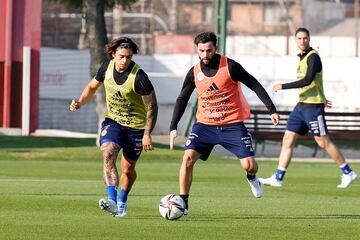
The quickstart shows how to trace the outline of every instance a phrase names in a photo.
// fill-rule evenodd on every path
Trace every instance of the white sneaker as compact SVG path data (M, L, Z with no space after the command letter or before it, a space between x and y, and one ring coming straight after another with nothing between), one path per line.
M338 185L337 188L346 188L357 178L357 174L353 171L348 174L343 174L341 178L341 184Z
M267 178L260 178L259 181L263 184L268 186L277 187L282 187L283 183L283 181L281 181L277 180L275 175L274 173L271 177Z
M101 210L106 211L112 214L117 214L117 210L118 211L116 203L113 200L109 199L104 198L100 199L98 203Z
M251 190L253 194L256 198L260 198L261 197L263 192L262 189L262 184L259 180L257 176L252 180L248 180L247 178L247 180L251 188Z
M117 213L112 216L119 217L123 217L127 215L127 202L118 202L117 205Z

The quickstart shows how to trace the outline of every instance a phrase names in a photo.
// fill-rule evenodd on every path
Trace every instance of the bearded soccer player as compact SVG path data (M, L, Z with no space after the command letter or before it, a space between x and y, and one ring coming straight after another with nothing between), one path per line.
M115 39L108 44L105 49L108 59L102 65L95 76L86 86L78 100L73 100L70 106L70 111L75 111L85 104L94 96L97 89L104 84L106 95L106 110L105 119L102 124L101 129L100 144L103 155L103 174L108 197L99 200L99 205L102 210L109 212L113 215L119 217L123 217L127 215L127 203L128 195L136 179L137 175L135 167L143 148L147 152L153 149L151 133L155 125L157 119L158 107L154 88L145 72L141 69L139 65L132 61L133 54L138 53L138 46L129 38L124 37ZM122 148L121 163L121 177L119 178L118 170L116 163L118 155ZM118 187L121 181L121 189L118 194Z
M198 95L198 101L196 117L197 121L193 126L185 146L185 150L179 175L179 181L180 195L186 203L185 215L188 213L189 204L188 200L193 176L193 169L195 164L198 159L207 160L214 146L218 144L231 152L239 159L242 167L246 173L247 180L250 185L253 195L257 198L262 197L262 186L257 177L258 166L254 158L254 153L251 135L249 133L243 122L246 119L250 117L250 109L241 89L241 82L256 93L256 94L265 105L269 111L270 118L274 125L279 124L279 116L273 103L263 86L237 62L225 56L216 53L217 47L217 39L215 34L211 32L204 32L195 37L194 42L200 62L190 69L187 74L180 94L177 99L172 118L170 129L170 147L172 150L174 140L177 135L177 126L184 112L190 97L195 88Z

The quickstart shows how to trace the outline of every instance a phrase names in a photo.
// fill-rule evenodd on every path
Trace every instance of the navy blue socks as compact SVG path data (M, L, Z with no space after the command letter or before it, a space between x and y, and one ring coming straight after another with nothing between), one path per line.
M286 169L281 167L278 167L275 173L275 177L278 181L282 181L285 175L286 171Z
M119 203L120 202L127 202L127 199L129 191L127 190L121 189L121 190L117 199Z

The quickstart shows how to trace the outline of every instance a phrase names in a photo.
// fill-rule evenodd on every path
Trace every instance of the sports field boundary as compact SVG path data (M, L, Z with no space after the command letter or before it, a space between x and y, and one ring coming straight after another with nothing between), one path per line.
M322 150L318 151L317 156L313 157L311 155L314 150L310 147L298 145L294 150L292 161L295 162L333 162ZM95 133L87 133L68 131L64 130L44 129L39 129L32 133L31 136L48 137L88 138L96 138L97 134ZM267 151L262 151L267 154L263 156L257 154L255 155L258 160L274 161L278 161L278 156L280 152L281 142L267 141L265 147ZM360 150L345 149L341 149L345 157L346 161L352 163L360 162ZM234 156L226 150L219 146L215 146L212 155L217 156L223 156L232 158ZM169 135L153 135L152 137L154 142L164 144L169 144ZM22 132L16 129L9 129L1 128L0 135L17 135ZM175 140L175 146L183 147L185 143L187 138L184 136L178 136Z

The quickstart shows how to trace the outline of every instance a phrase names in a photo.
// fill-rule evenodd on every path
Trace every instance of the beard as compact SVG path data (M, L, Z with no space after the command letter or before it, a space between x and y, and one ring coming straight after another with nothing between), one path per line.
M208 65L210 63L211 59L209 58L205 58L207 59L200 59L201 63L204 63L202 64Z

